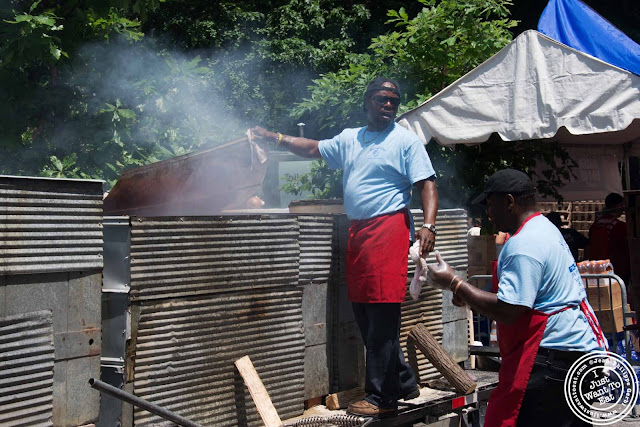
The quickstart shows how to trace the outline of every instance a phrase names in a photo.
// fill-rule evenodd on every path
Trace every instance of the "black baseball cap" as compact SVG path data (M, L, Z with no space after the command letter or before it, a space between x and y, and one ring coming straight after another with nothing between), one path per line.
M525 194L531 194L535 191L533 183L529 177L524 172L513 169L503 169L493 174L486 183L482 193L472 200L472 204L484 204L488 195L491 193L507 193L516 195Z
M400 87L398 83L394 80L384 77L375 77L369 84L365 92L365 99L370 93L385 90L394 93L399 97L401 96ZM396 87L394 88L382 86L386 82L393 84Z

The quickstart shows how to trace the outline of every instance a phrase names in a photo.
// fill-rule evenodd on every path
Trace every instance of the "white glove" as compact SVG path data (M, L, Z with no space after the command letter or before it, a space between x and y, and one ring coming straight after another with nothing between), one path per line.
M438 263L429 264L428 267L427 279L432 286L445 290L450 290L450 283L454 275L456 275L455 271L443 260L438 250L435 250L435 256Z
M426 276L427 272L427 266L426 262L423 258L419 256L420 241L418 240L410 247L409 252L411 257L416 267L415 268L414 276L411 283L409 288L410 294L413 300L418 300L421 292L422 284L427 280Z

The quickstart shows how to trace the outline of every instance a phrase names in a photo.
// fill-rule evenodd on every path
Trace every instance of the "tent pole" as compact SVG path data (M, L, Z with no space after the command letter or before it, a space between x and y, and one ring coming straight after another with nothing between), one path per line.
M630 159L629 161L630 153L630 143L626 143L623 147L624 147L624 154L623 165L625 173L624 175L625 183L625 188L627 191L631 189L630 174Z

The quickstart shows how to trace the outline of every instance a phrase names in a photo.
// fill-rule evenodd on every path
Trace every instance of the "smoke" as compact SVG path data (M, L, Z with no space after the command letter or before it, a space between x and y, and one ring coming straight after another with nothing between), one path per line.
M54 154L61 159L69 155L77 156L75 167L90 177L105 179L112 186L123 170L196 151L204 150L244 137L247 128L258 125L284 132L295 131L297 119L290 117L291 106L308 95L307 88L314 76L283 64L275 64L250 50L227 52L204 50L185 52L167 48L168 43L147 36L142 42L131 42L122 38L86 44L74 54L70 66L61 70L56 86L64 89L66 99L52 102L59 111L51 114L47 135L47 155Z
M74 56L71 67L61 74L58 85L73 91L71 110L76 110L76 119L52 119L51 137L59 159L70 153L77 153L77 165L93 177L107 179L109 187L115 184L123 170L190 153L208 150L245 137L246 129L255 125L280 126L274 130L285 132L296 127L297 120L288 114L293 104L307 95L306 89L313 77L261 59L250 51L218 52L209 51L187 52L166 49L157 39L147 38L141 42L132 43L123 39L86 44ZM173 180L164 191L172 193L170 199L158 186L142 182L138 183L159 196L155 198L143 192L132 198L143 206L158 206L144 213L175 214L178 205L180 214L215 214L221 209L245 208L251 196L264 197L264 193L279 192L277 181L269 184L277 188L261 190L252 177L257 174L248 148L239 148L234 151L246 155L246 159L222 150L207 154L206 159L180 163L185 169L200 168L179 173L166 169L158 179L181 178ZM186 201L190 194L200 201L193 206ZM274 65L277 69L280 79L274 78ZM234 200L233 191L242 199Z
M246 126L246 121L230 108L226 98L225 88L216 87L215 79L219 72L209 66L209 58L175 51L159 50L157 42L153 40L132 44L124 40L116 40L109 43L97 43L84 46L74 60L73 71L68 77L68 84L77 89L86 103L89 112L112 122L114 130L122 129L130 132L126 136L142 148L151 149L158 145L176 154L180 154L209 145L214 145L242 135L241 129ZM129 111L120 114L110 106Z

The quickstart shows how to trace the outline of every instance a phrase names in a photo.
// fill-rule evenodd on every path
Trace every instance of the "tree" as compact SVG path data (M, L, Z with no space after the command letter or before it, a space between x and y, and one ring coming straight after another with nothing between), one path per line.
M323 137L335 134L339 128L356 126L364 117L360 105L366 84L376 75L392 76L401 82L404 103L400 112L413 108L483 62L512 40L510 30L517 23L509 18L509 7L512 3L506 0L418 0L425 6L413 18L403 9L388 12L389 24L395 25L396 30L374 38L367 53L353 56L349 66L337 72L326 73L319 79L314 80L310 97L299 103L293 113L315 122ZM514 144L492 139L479 148L462 146L453 151L433 143L429 145L429 152L439 177L438 182L444 207L467 205L470 195L479 192L485 177L497 170L509 166L533 173L537 160L544 160L555 166L540 177L542 192L558 195L554 188L570 176L573 163L558 144ZM313 190L313 183L323 181L297 177L302 189ZM341 176L334 176L333 185L340 185ZM339 193L330 189L324 184L325 193ZM317 172L324 167L314 166Z
M21 3L15 2L15 9L5 2L0 9L2 38L0 44L0 91L4 100L0 112L3 130L0 140L0 172L18 174L77 177L93 177L95 172L89 165L75 166L84 154L91 151L85 139L81 141L78 153L67 149L69 142L56 137L61 128L79 121L81 116L88 111L88 104L78 92L78 88L68 83L65 77L73 59L84 42L109 39L116 34L130 40L138 40L143 36L137 29L138 23L121 15L125 11L116 7L113 2L83 2L80 9L80 2L72 1L63 3L34 1ZM131 8L139 10L145 5L151 7L153 1L132 3ZM126 117L129 112L123 108L119 117ZM104 124L98 119L95 127L101 128Z
M5 131L0 142L0 172L16 174L102 178L112 185L124 169L229 141L257 123L285 130L296 127L289 114L292 99L301 99L312 79L320 72L335 70L345 65L352 50L359 49L359 34L370 15L364 5L352 4L347 9L335 0L290 1L216 2L173 0L140 0L136 2L28 2L20 4L23 8L0 10L6 19L1 28L4 38L0 46L6 59L0 64L0 91L8 101L0 118Z

